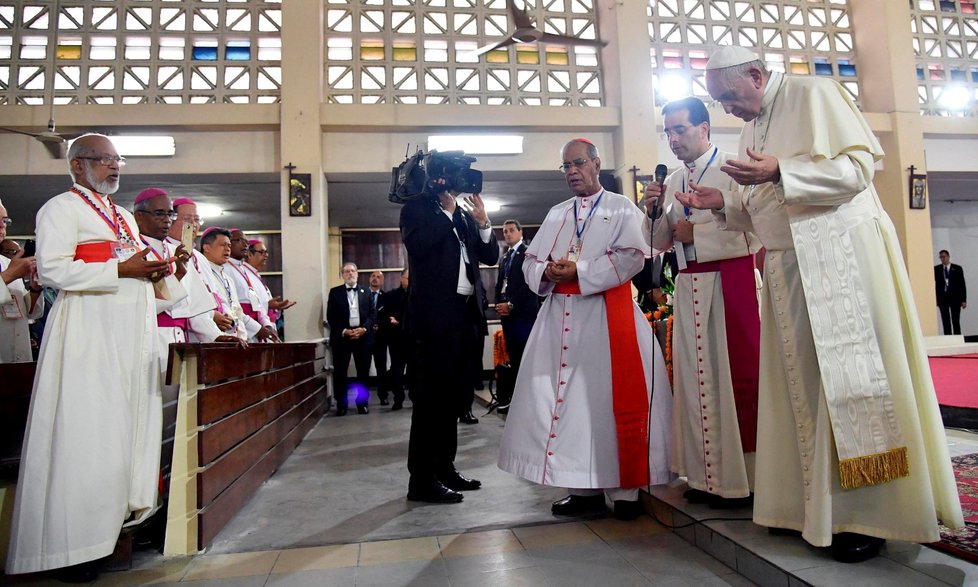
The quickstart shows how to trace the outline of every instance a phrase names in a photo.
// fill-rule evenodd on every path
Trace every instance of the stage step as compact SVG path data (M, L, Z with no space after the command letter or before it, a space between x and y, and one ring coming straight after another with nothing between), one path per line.
M673 531L688 542L716 559L757 585L777 587L858 585L887 586L966 584L978 583L978 566L919 544L894 541L888 541L879 557L862 563L847 564L834 561L828 549L812 547L800 537L770 535L767 529L750 522L751 508L736 510L713 510L705 505L688 504L681 496L687 485L681 482L671 486L655 486L651 495L644 494L646 509L662 523L677 527Z
M928 356L949 356L978 353L978 343L971 343L965 342L965 337L961 335L941 335L939 336L930 336L924 337Z

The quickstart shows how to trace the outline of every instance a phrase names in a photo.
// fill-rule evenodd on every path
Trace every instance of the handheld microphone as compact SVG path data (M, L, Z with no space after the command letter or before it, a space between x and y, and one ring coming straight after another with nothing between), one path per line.
M654 181L660 186L660 191L664 192L664 184L668 171L667 166L663 164L658 164L655 169L654 174ZM658 198L653 207L653 218L657 217Z

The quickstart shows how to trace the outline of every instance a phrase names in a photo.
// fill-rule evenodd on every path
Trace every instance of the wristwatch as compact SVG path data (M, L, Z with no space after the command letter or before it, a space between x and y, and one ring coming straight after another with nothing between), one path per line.
M484 230L492 228L491 227L491 222L487 220L486 224L482 226L478 227L481 229L479 230Z

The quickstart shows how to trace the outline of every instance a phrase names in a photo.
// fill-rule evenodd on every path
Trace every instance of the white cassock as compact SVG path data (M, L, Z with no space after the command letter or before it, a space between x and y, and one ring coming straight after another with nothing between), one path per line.
M725 209L716 218L732 230L753 230L766 248L761 314L761 357L754 519L760 525L801 530L806 541L817 546L829 546L833 533L850 532L903 541L928 542L939 540L937 519L954 528L964 523L915 305L895 230L872 185L875 163L883 151L852 101L838 84L823 78L788 77L775 72L768 83L760 117L744 126L738 159L747 160L747 147L778 157L781 179L778 184L766 183L725 198ZM839 453L882 455L893 445L906 448L909 475L848 489L843 487Z
M202 267L201 274L214 297L218 307L215 311L231 316L234 321L232 328L222 333L245 339L252 339L262 326L249 316L245 314L241 307L236 289L227 274L229 270L223 265L217 265L207 261L207 265Z
M499 468L539 484L582 489L612 489L621 487L616 421L612 403L612 365L605 298L602 293L628 282L643 266L645 257L650 254L650 227L635 204L623 196L605 191L596 208L597 195L570 199L552 208L527 250L523 268L528 286L539 295L548 296L541 308L528 341L502 439L498 464ZM648 417L650 478L653 485L671 480L668 461L670 433L671 392L662 355L648 321L633 300L631 307L651 410ZM577 269L581 295L552 293L555 284L542 278L548 261L566 257L575 236L575 202L580 206L578 225L585 227Z
M198 314L192 314L188 319L188 326L187 337L190 342L213 342L217 337L226 334L219 329L213 318L214 313L217 309L217 300L211 292L208 276L210 272L210 263L204 255L198 250L192 249L190 259L187 264L188 273L195 271L197 278L196 282L191 287L191 299L198 300L202 297L211 299L207 302L211 307L210 311ZM181 243L167 236L167 242L173 250Z
M686 210L675 197L676 192L687 192L690 181L726 191L737 190L738 186L719 168L736 155L718 150L713 144L688 168L684 165L666 178L662 213L655 223L653 246L660 250L674 249L686 262L680 262L680 274L675 276L673 340L673 438L671 464L674 472L686 477L690 487L726 498L748 497L753 485L757 400L759 326L753 255L759 248L757 239L751 233L721 230L708 210ZM693 223L693 244L673 242L673 227L681 218Z
M43 294L37 296L36 302L32 309L30 294L22 279L19 278L6 285L0 279L0 363L32 362L33 358L30 341L29 320L40 318L43 314L45 304ZM6 257L0 256L0 271L6 270L10 263Z
M273 329L276 329L277 312L269 309L269 302L274 298L268 287L266 282L261 276L258 270L245 261L241 266L249 277L251 281L255 286L258 304L257 308L268 320Z
M235 288L238 299L242 306L243 311L262 327L268 326L275 330L275 326L269 318L267 311L267 303L263 310L259 291L265 289L260 279L247 270L245 262L230 258L225 266L225 273ZM249 334L249 341L258 342L253 334Z
M40 351L18 481L6 572L25 573L73 565L111 555L124 522L132 516L132 522L140 521L156 507L161 439L161 400L153 287L147 279L118 278L117 259L88 263L74 259L77 244L116 241L119 237L93 208L72 191L51 198L37 214L37 267L41 283L60 290L48 317ZM133 232L135 248L142 248L133 216L117 206L118 214ZM76 184L74 188L94 199L90 191Z

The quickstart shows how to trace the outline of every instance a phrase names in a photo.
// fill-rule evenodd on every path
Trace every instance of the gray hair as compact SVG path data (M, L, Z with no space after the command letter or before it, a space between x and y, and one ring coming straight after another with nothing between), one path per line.
M92 137L102 137L108 139L108 136L98 133L87 133L80 136L74 140L69 148L66 156L69 166L69 174L74 182L77 179L74 171L71 167L71 161L79 157L93 156L98 154L96 150L86 144L89 141L83 140Z
M595 159L599 157L598 149L594 144L586 140L578 139L573 139L564 144L564 145L561 149L560 155L563 156L563 151L572 143L577 143L584 144L586 147L587 156L591 159Z
M755 60L749 62L721 69L719 71L720 76L724 84L729 85L733 82L738 79L749 77L749 71L752 69L759 69L765 78L769 76L770 72L763 61L759 60Z

